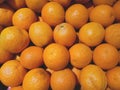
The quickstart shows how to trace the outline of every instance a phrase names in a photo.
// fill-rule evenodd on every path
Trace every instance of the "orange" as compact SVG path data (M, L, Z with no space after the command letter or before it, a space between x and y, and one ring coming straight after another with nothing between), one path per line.
M43 55L44 64L50 69L55 70L59 70L63 69L68 65L69 61L69 52L66 47L60 44L55 43L51 43L53 44L49 44L44 50Z
M52 2L49 2L43 6L41 13L41 15L43 19L43 21L44 21L50 25L51 26L56 26L58 24L62 23L64 21L65 11L61 4L60 4L56 2L50 1Z
M51 0L59 3L62 5L62 6L66 8L70 5L72 0Z
M42 58L43 52L43 48L42 48L35 46L29 46L29 47L25 49L22 51L19 59L21 63L25 68L30 69L36 68L40 66L42 66L43 62L43 56Z
M52 42L53 36L53 32L51 26L50 28L50 24L49 26L46 22L36 22L32 24L29 29L29 35L32 42L37 46L43 47L47 45Z
M6 86L9 86L13 87L17 86L21 84L26 73L27 72L25 68L21 65L19 61L15 60L11 60L6 62L1 66L0 73L0 79L2 83Z
M68 68L65 69L53 72L51 76L51 78L50 82L52 90L74 90L75 88L76 83L76 79L74 73L72 72L73 71Z
M111 5L111 6L117 1L115 0L93 0L93 4L95 5L106 4Z
M66 10L65 17L66 22L69 23L74 26L74 27L78 29L83 25L86 23L87 23L88 19L88 11L86 7L84 5L80 4L74 4L72 5Z
M18 26L20 28L28 30L31 24L37 20L36 14L30 9L28 8L21 8L17 10L13 15L12 21L13 25Z
M9 60L13 59L14 57L14 55L1 47L0 48L0 64L2 64Z
M71 46L69 50L70 54L70 61L71 65L78 68L82 68L89 64L92 60L92 50L86 45L82 43L78 43L74 44L72 47Z
M78 37L79 35L79 40L87 45L92 47L96 46L102 42L104 38L105 34L105 30L103 26L100 24L96 22L90 22L82 26L79 30Z
M20 52L28 46L30 41L28 34L28 32L22 29L17 28L19 27L14 26L10 26L5 28L4 28L1 33L0 36L0 42L2 47L12 53L19 53Z
M1 4L0 9L0 25L2 26L6 26L4 27L12 25L12 17L14 12L9 8L8 8L4 5L2 6Z
M76 32L74 28L71 24L67 23L60 23L62 24L58 24L54 29L53 34L55 42L63 45L67 47L68 47L72 46L75 42L76 38Z
M108 84L108 85L111 89L112 90L120 90L120 84L119 86L120 80L120 66L116 66L118 67L115 67L107 71L106 73Z
M103 69L107 70L113 68L114 67L118 64L119 54L117 49L113 46L109 44L105 43L99 45L94 49L93 54L93 60L95 64L99 66Z
M106 31L105 36L105 41L110 44L111 44L117 48L120 49L120 23L117 23L113 24L107 27L105 31Z
M73 67L72 70L76 77L76 84L80 85L80 80L81 70L75 67Z
M26 6L25 0L6 0L6 4L7 2L12 8L16 10L22 8Z
M105 73L99 66L91 64L87 65L89 66L84 67L81 71L80 81L81 83L81 90L105 90L107 86L107 79Z
M32 69L25 75L22 86L23 86L23 90L48 90L49 89L50 79L50 75L42 68L34 68L36 69Z
M120 11L119 13L120 9L120 0L118 0L113 6L113 7L115 14L116 21L120 22Z
M105 27L109 26L110 25L114 22L115 18L115 14L113 9L112 6L108 5L100 4L102 5L99 5L93 8L89 16L91 22L92 21L97 22L101 24Z
M49 0L25 0L27 7L38 13L40 13L42 8L48 1Z
M22 86L17 86L15 87L11 87L10 90L23 90Z

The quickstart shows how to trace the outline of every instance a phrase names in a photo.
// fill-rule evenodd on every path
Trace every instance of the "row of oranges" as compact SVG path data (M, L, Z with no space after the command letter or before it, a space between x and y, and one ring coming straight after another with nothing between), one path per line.
M120 79L120 66L119 68L120 60L120 0L0 0L0 62L1 66L0 71L0 79L1 83L7 87L11 90L120 90L120 85L119 87Z

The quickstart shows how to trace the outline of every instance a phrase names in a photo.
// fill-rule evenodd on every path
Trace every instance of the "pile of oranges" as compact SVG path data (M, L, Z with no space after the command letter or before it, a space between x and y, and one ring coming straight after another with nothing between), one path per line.
M120 28L120 0L0 0L0 81L3 86L8 87L9 90L120 90ZM3 89L3 87L0 87L0 90Z

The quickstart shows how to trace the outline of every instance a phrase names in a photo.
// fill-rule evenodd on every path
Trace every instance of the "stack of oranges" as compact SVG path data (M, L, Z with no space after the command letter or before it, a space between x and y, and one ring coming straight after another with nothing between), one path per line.
M0 90L4 87L9 87L8 90L120 90L120 28L120 0L0 0L0 83L4 86L0 88Z

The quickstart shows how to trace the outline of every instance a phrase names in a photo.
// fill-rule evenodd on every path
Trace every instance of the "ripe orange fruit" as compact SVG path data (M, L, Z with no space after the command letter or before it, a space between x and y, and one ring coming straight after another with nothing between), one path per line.
M74 27L78 29L83 25L86 23L87 23L88 19L88 11L86 7L81 4L74 4L72 5L66 10L65 17L66 22L69 23L74 26Z
M76 32L74 28L71 24L67 23L60 23L62 24L58 24L54 29L53 34L55 42L63 45L67 47L69 47L73 45L76 39Z
M66 8L70 5L72 0L51 0L59 3L62 5L62 6Z
M74 90L75 88L76 83L76 79L74 73L71 71L73 70L71 70L67 68L68 69L64 69L62 70L56 71L52 73L50 82L52 90Z
M55 70L59 70L63 69L68 65L69 61L69 52L66 47L60 44L55 43L51 43L53 44L49 44L44 50L43 55L44 64L50 69Z
M120 0L118 0L113 6L113 7L115 14L116 21L120 22L120 11L119 13L120 9Z
M99 5L93 8L89 16L91 22L92 21L97 22L101 24L105 27L109 26L110 25L114 22L115 18L115 14L113 9L112 6L108 5L102 5L104 4L100 5Z
M21 8L17 10L13 15L12 21L13 25L18 26L20 28L28 30L31 24L37 20L36 14L30 9L28 8Z
M111 6L117 1L115 0L93 0L93 4L95 5L106 4L111 5Z
M13 59L14 57L14 55L1 47L0 48L0 64L2 64L9 60Z
M22 8L26 6L25 0L6 0L6 4L7 2L9 6L10 5L13 9L18 10L16 9Z
M61 4L60 4L56 2L51 2L53 1L49 2L43 6L41 13L42 19L43 17L43 21L44 21L50 25L52 26L56 26L58 24L62 23L64 21L65 11Z
M23 90L23 87L21 86L17 86L15 87L11 87L10 90Z
M120 47L120 23L116 23L114 24L113 24L107 27L105 31L106 31L105 34L105 41L110 44L111 44L117 48L119 49Z
M5 7L7 6L2 6L1 4L0 9L0 25L2 26L6 26L4 27L12 25L12 17L14 12L9 8Z
M19 61L15 60L11 60L6 62L1 66L0 73L0 79L2 83L6 86L9 86L13 87L17 86L21 84L26 73L27 72L25 68L21 65Z
M28 69L31 69L36 68L42 65L43 63L43 56L42 58L43 52L43 48L42 48L35 46L29 46L28 48L24 49L21 53L20 57L20 61L23 66Z
M95 64L99 66L103 69L107 69L105 70L110 69L114 67L118 64L119 54L117 49L113 46L109 44L105 43L99 45L94 49L93 54L93 60Z
M50 75L42 68L34 68L36 69L32 69L25 75L22 86L23 86L23 90L48 90L50 82Z
M70 54L70 61L71 65L78 68L82 68L89 64L92 60L92 51L87 45L80 43L76 43L78 44L74 44L69 50Z
M37 46L43 47L47 45L52 42L53 36L53 32L51 27L49 27L51 26L44 22L36 22L32 24L29 29L29 35L32 42Z
M118 67L115 67L107 71L106 73L108 84L108 85L111 89L112 90L120 90L120 84L119 86L120 80L120 66L116 66Z
M10 26L5 28L4 28L1 33L0 36L0 42L2 47L6 50L7 50L12 53L19 53L20 52L28 46L30 41L27 31L26 31L22 29L17 28L19 27L14 26Z
M42 8L48 1L49 0L25 0L27 7L38 13L40 13Z
M84 25L80 28L78 36L79 36L79 40L87 45L92 47L96 46L102 42L104 38L105 34L105 30L103 26L100 24L96 22L90 22Z
M91 64L87 65L89 66L84 67L81 71L80 81L81 83L81 90L105 90L107 86L107 79L105 73L99 66Z

